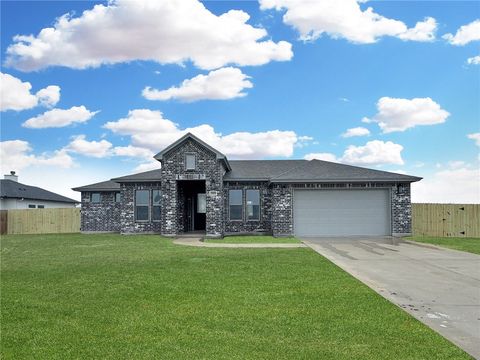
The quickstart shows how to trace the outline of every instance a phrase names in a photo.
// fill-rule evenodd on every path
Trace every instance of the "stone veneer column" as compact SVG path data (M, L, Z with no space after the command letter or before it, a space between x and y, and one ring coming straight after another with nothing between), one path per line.
M274 237L293 236L293 190L291 186L287 185L273 185L272 192L272 232Z
M224 213L223 190L223 180L221 176L222 170L222 166L217 162L218 170L211 173L211 178L206 180L205 184L206 190L206 237L222 237L224 233Z
M166 179L162 181L161 190L162 188L162 222L161 231L162 235L167 236L174 236L178 233L179 227L178 221L179 217L177 203L177 180Z
M411 210L411 200L410 183L405 183L403 184L398 184L398 189L397 186L392 186L391 191L391 204L392 226L392 236L406 236L411 235L411 221L412 217Z

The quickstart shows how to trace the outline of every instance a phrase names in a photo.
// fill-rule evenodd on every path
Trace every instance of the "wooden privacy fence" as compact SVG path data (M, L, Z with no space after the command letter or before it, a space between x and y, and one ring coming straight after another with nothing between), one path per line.
M80 208L48 208L46 209L34 209L8 210L7 219L6 234L36 234L59 233L72 233L80 231Z
M440 204L412 203L412 231L414 235L425 236L454 237L480 237L480 204Z

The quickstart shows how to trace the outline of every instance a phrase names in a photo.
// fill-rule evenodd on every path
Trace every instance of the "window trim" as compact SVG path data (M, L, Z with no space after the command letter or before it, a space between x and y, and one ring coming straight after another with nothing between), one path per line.
M101 192L91 192L90 195L90 202L93 203L101 203L102 201L102 197ZM98 194L99 196L99 201L93 201L93 196L94 194Z
M250 189L245 189L245 221L259 222L261 219L261 194L259 189L258 189L248 188ZM251 205L254 206L258 206L259 208L258 214L258 218L254 219L250 219L248 218L247 209L248 204L247 203L247 197L248 191L256 191L258 194L258 205Z
M244 190L243 188L239 189L238 188L228 189L228 215L229 221L238 222L244 222ZM239 219L232 219L231 216L231 207L232 205L230 203L230 192L232 191L240 191L241 193L241 203L239 204L235 204L232 206L241 206L241 218Z
M197 154L195 153L185 153L185 171L196 171L197 169ZM189 156L193 156L194 158L194 167L192 168L188 168L187 157Z
M150 201L151 207L150 211L151 213L151 221L154 222L161 222L162 212L162 190L160 189L151 189L150 194L151 192L151 197ZM160 198L160 202L159 205L154 205L153 202L153 192L155 191L159 191ZM153 210L155 207L159 207L160 209L160 219L154 219L153 216Z
M150 210L151 196L151 191L147 189L135 189L134 198L134 221L140 223L146 223L151 222ZM144 204L137 205L137 196L136 196L138 191L146 191L148 194L148 199L146 205ZM148 218L145 220L138 220L137 215L137 206L147 206L147 214Z

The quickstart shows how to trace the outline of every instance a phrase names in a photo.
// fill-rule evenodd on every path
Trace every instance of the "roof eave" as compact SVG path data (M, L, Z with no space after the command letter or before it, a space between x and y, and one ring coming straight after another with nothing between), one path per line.
M376 182L399 183L406 182L410 183L419 181L423 178L416 178L410 179L381 179L377 178L371 179L272 179L270 183L350 183L371 182Z

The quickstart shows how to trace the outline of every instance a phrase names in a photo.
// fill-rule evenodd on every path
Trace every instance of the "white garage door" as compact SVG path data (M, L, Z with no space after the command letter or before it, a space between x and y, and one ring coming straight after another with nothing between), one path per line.
M295 190L294 197L294 228L296 236L339 236L362 235L391 235L390 225L389 192L383 189L364 189L362 190Z

